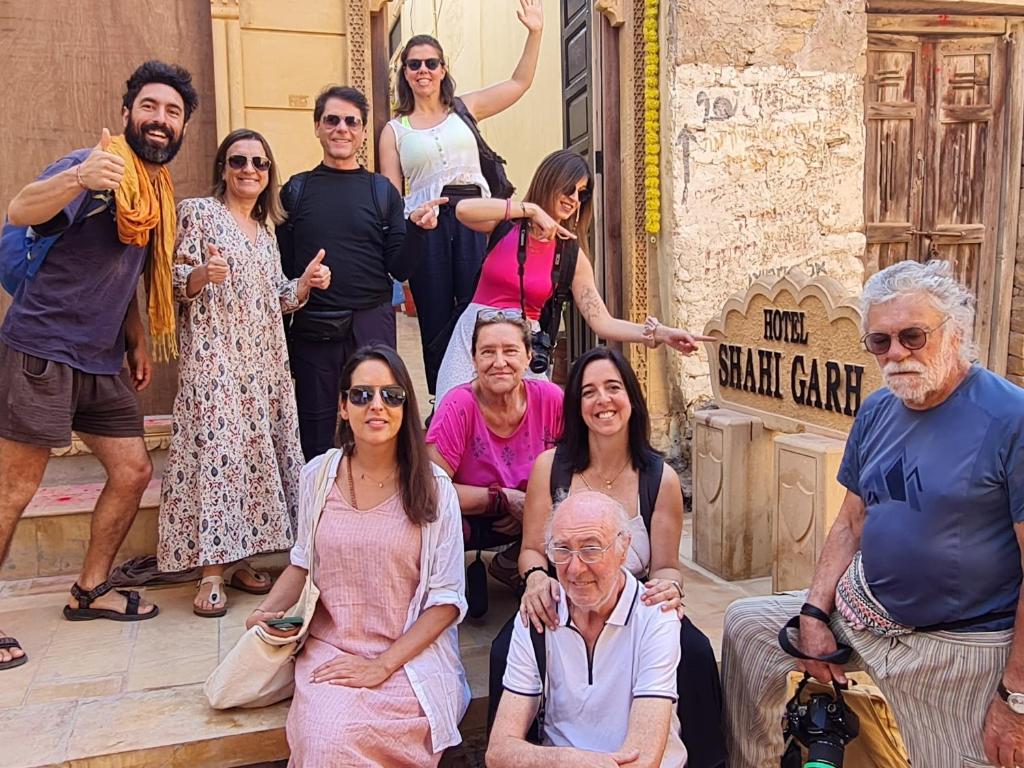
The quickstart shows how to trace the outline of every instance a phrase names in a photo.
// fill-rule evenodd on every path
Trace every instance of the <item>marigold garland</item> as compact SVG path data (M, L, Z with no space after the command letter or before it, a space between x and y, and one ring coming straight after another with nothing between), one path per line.
M650 234L657 234L660 230L661 217L660 212L660 98L659 81L660 69L658 29L659 5L660 0L645 0L643 28L644 38L644 151L645 223L646 231Z

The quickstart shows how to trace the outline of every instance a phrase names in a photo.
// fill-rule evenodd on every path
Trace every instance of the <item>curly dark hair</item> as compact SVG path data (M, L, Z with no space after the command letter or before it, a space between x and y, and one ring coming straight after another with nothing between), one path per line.
M184 119L186 123L199 105L199 97L192 83L192 75L185 69L177 65L151 59L139 66L126 81L126 88L123 98L123 106L130 111L143 86L153 83L165 84L177 91L184 103Z

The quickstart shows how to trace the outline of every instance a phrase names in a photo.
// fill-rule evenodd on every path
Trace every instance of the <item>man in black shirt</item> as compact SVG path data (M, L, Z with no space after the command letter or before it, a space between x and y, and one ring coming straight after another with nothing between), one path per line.
M408 276L402 253L405 234L402 198L386 178L363 169L356 157L366 138L368 105L365 95L353 88L332 86L318 96L313 113L315 132L323 148L323 161L313 170L296 174L282 187L281 198L289 217L277 230L284 272L289 278L298 277L321 248L326 252L324 262L338 277L327 290L315 292L305 307L293 315L288 330L290 361L295 380L301 443L307 461L333 446L337 422L341 370L349 356L359 347L376 342L396 347L395 311L391 302L393 277L402 280Z

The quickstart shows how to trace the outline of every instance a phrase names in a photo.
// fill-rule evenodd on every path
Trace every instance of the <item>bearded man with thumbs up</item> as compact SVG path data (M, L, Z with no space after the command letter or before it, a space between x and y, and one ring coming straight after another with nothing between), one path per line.
M7 211L9 225L30 227L40 236L59 235L36 274L18 287L0 330L0 520L0 558L6 555L19 518L39 487L51 449L69 445L73 429L107 470L108 480L92 515L90 540L82 570L64 612L69 620L106 619L133 621L156 617L157 609L134 592L115 592L107 581L112 560L131 525L153 470L143 439L143 421L135 393L149 384L151 369L136 293L140 277L146 272L149 324L157 358L175 354L174 315L171 293L171 268L175 231L173 187L166 166L178 151L198 98L186 69L154 60L140 66L127 80L122 112L124 134L112 137L108 128L98 129L96 145L61 157L13 198ZM0 670L26 663L26 651L12 637L0 637Z
M281 201L289 217L276 231L285 275L298 278L319 251L325 252L324 262L338 277L327 290L314 293L306 307L293 315L288 332L290 361L295 381L302 448L307 461L333 447L337 428L341 372L349 356L360 347L374 343L396 347L395 311L391 301L393 279L405 280L415 267L404 249L406 226L402 198L385 177L368 171L360 164L360 152L367 138L369 105L364 95L352 87L330 86L317 97L313 114L314 132L323 150L322 162L314 169L294 175L282 188Z

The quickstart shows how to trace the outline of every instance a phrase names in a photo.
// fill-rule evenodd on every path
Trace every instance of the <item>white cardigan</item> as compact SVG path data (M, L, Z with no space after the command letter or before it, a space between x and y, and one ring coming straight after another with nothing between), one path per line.
M426 609L439 605L455 605L459 612L457 620L420 654L406 663L404 668L419 702L430 724L433 752L438 753L461 742L458 726L468 706L471 695L459 651L457 625L466 615L464 559L460 504L452 482L444 471L432 464L438 492L438 518L433 522L425 524L421 538L420 581L409 609L404 628L406 632ZM325 457L335 457L327 474L327 483L334 483L342 455L340 451L318 456L305 465L301 474L297 542L291 551L291 564L306 569L310 566L307 548L309 528L316 491L315 484L317 472ZM366 568L387 566L379 563L368 552Z

